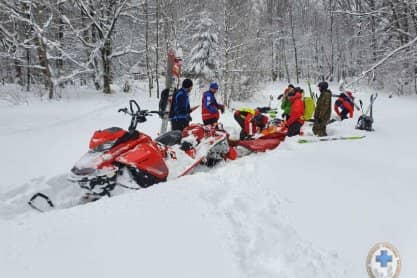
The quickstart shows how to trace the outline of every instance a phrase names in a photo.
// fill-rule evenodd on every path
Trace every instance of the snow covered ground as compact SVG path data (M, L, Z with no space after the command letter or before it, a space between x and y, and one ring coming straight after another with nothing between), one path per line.
M340 141L299 145L294 138L286 141L276 150L263 154L254 155L221 165L206 172L201 172L146 189L84 205L41 214L31 211L23 202L34 192L53 186L62 186L66 173L86 150L89 138L94 130L114 126L128 127L128 117L117 113L117 109L127 105L127 99L134 97L144 108L155 109L156 100L149 101L145 93L132 95L120 94L105 97L88 91L80 92L77 97L68 97L56 102L31 100L28 104L13 106L0 103L0 142L4 158L0 163L2 178L0 184L0 277L115 277L304 277L366 277L365 261L368 251L376 242L385 241L393 243L399 250L403 260L402 277L414 277L417 270L417 222L413 217L417 207L417 190L414 186L417 179L416 148L414 142L417 132L410 125L417 121L417 99L412 97L391 98L381 94L375 104L375 132L358 141ZM269 85L247 105L254 107L268 105L268 95L280 93L284 85ZM365 134L354 129L355 120L333 123L329 128L329 135ZM157 135L160 120L156 116L139 127L152 136ZM230 111L221 118L226 127L236 127ZM370 90L363 90L359 93L366 104ZM194 92L194 103L199 104L199 93ZM194 112L193 119L200 120L199 112ZM305 125L305 134L310 134L311 127ZM243 103L232 105L237 108Z

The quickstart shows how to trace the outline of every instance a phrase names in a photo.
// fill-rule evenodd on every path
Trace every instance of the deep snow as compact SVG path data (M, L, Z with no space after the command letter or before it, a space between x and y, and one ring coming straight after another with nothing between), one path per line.
M411 97L391 98L381 93L375 105L375 132L358 141L340 141L300 145L296 143L296 138L287 140L276 150L263 154L254 155L221 165L207 172L201 172L146 189L89 204L42 214L29 210L23 201L34 192L50 187L63 186L66 173L86 150L89 138L94 130L111 126L127 127L129 118L116 112L117 108L126 106L129 98L133 97L146 108L155 109L156 101L149 101L146 94L102 96L91 92L79 92L77 98L69 97L57 102L40 102L33 99L29 105L10 106L2 103L0 110L0 142L5 159L0 162L2 177L0 185L0 273L5 277L82 277L86 276L161 277L305 277L366 277L365 260L368 251L376 241L389 241L398 247L403 260L402 277L412 277L416 273L417 227L414 215L417 190L413 187L417 176L414 140L416 133L409 125L417 120L415 110L417 99ZM254 107L268 105L267 95L282 92L283 85L270 85L246 105ZM329 128L329 135L365 134L353 129L355 121L333 123ZM155 117L139 127L153 136L157 135L161 120ZM227 127L236 127L230 111L221 118ZM370 90L359 92L366 104ZM199 92L193 92L194 103L199 104ZM194 112L193 119L200 120L199 112ZM305 132L310 135L310 128L306 125Z

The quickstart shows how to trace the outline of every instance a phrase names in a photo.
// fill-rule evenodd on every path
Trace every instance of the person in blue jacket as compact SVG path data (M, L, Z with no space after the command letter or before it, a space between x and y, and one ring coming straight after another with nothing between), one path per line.
M217 93L218 89L218 84L214 82L209 85L210 86L209 90L204 93L202 99L202 117L204 125L214 125L218 122L219 118L219 109L223 114L224 112L224 105L218 104L217 99L216 101L215 94Z
M199 106L191 108L189 101L189 94L192 90L193 84L192 80L186 78L182 83L182 88L176 92L173 98L171 122L172 130L178 130L182 131L186 127L188 126L191 119L190 113L195 110Z

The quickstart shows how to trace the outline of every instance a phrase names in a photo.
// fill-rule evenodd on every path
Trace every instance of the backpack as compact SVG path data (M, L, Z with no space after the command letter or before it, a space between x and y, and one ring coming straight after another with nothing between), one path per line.
M170 90L168 87L161 92L159 103L159 115L162 119L163 118L166 112L168 104L169 106L170 104L170 108L168 112L169 118L171 118L173 113L173 108L174 104L172 100L171 103L169 103L170 99ZM173 95L172 93L172 99L174 99L177 91L175 88Z
M309 121L307 120L311 120L314 116L315 108L315 103L312 97L304 97L304 120Z
M309 96L305 96L303 100L304 100L304 120L308 121L314 118L314 115L316 107L316 101L314 97L314 95L311 88L311 84L309 80L307 81L309 92Z
M371 117L367 115L361 115L358 120L356 127L356 129L370 131L374 131L373 126L372 128L373 121L372 117Z
M362 101L360 101L362 112L362 114L359 118L356 127L356 129L370 131L374 131L372 125L374 121L373 116L373 105L378 95L379 94L374 95L373 93L370 97L370 103L367 110L364 113L363 109L363 105ZM368 112L370 112L370 115L368 115Z

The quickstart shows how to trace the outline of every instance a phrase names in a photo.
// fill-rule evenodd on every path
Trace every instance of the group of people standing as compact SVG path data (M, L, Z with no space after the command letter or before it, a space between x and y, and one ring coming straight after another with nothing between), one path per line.
M282 116L282 125L288 128L287 136L291 137L302 134L301 129L305 121L304 90L299 87L295 87L290 84L278 98L281 102ZM182 130L187 127L192 119L190 115L198 106L190 107L189 96L193 86L193 82L189 79L185 79L182 83L182 87L174 94L172 104L171 124L173 130ZM318 136L327 136L326 128L330 121L331 113L332 94L329 88L328 83L323 81L318 84L320 94L317 100L314 115L313 133ZM243 108L234 111L234 118L241 128L240 138L245 139L249 138L266 127L269 119L260 109ZM208 90L202 94L201 111L204 125L217 125L221 113L224 113L225 107L217 101L216 94L219 88L218 84L214 82L210 84ZM353 117L354 107L354 99L351 92L344 92L339 95L334 105L334 110L341 120Z
M304 90L299 87L295 87L291 84L285 89L284 93L279 96L278 99L282 99L281 106L283 113L282 118L287 122L283 122L288 126L288 132L287 136L291 137L292 136L299 135L304 122L305 109L303 100ZM331 107L332 101L331 99L333 95L329 88L329 84L324 81L318 84L318 88L320 93L315 106L313 121L314 123L312 131L316 135L320 137L327 136L327 132L326 130L327 126L331 121ZM341 121L353 117L354 109L354 99L351 91L346 91L337 96L338 97L334 105L334 111L340 118Z
M186 127L187 127L192 119L190 114L200 106L191 107L189 100L189 94L192 90L193 86L193 82L189 79L185 79L182 83L181 89L176 92L173 97L172 103L172 107L171 122L172 130L178 130L182 131ZM213 125L217 124L220 116L220 112L224 112L225 106L217 102L215 95L220 87L214 82L210 84L209 90L203 93L202 102L202 117L204 125Z
M193 84L192 80L186 78L182 83L182 87L174 94L172 104L171 122L172 130L182 130L187 127L192 119L190 114L199 106L190 107L189 94L192 90ZM261 113L259 109L244 108L235 110L234 115L235 119L242 129L240 136L241 139L247 139L266 127L269 118ZM202 118L204 125L217 125L220 117L220 113L224 113L225 109L225 106L217 101L216 96L219 86L216 82L212 82L209 87L209 90L203 93L201 107Z

